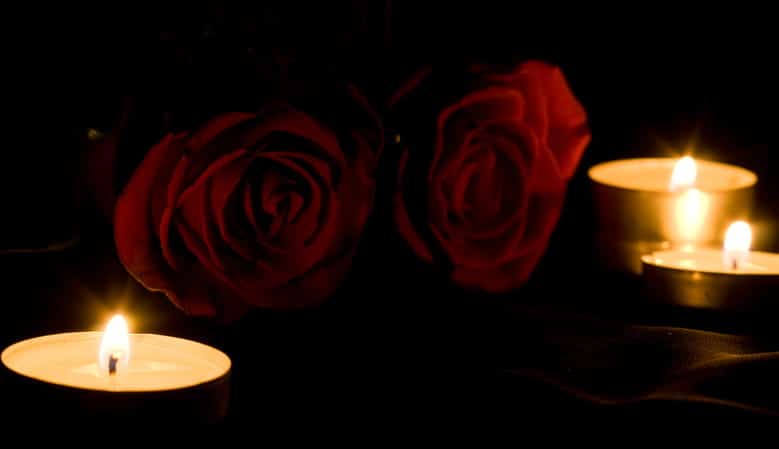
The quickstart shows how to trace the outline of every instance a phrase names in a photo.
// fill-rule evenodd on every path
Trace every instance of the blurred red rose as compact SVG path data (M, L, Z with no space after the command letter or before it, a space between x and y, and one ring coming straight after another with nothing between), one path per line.
M471 68L462 75L428 70L417 75L392 98L391 105L397 120L403 150L395 199L395 217L399 231L420 259L449 269L453 282L466 287L499 293L518 287L527 280L543 254L560 215L567 186L590 139L585 111L572 93L560 69L542 62L529 61L506 72L496 72L484 67ZM421 134L413 128L426 125Z
M249 307L288 309L318 304L332 294L350 267L352 255L373 204L374 172L383 140L380 125L362 97L350 89L351 97L365 114L343 133L308 113L285 104L259 113L229 113L217 117L196 131L167 135L149 151L120 196L115 209L115 238L119 256L129 272L148 288L164 292L174 303L192 315L235 317ZM342 124L350 116L340 113L342 106L333 105L332 112Z

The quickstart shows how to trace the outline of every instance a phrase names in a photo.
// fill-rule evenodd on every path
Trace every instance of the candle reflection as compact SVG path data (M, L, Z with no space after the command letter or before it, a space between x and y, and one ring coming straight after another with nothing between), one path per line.
M747 263L752 239L751 229L748 223L741 221L736 221L729 226L726 233L723 248L723 263L725 267L735 270L743 266Z
M694 188L690 188L682 193L675 202L674 216L675 232L675 240L682 245L690 245L700 240L707 222L710 199L704 192Z

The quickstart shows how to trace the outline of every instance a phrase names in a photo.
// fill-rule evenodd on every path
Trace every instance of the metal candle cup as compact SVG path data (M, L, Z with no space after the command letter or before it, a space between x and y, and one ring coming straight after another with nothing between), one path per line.
M651 300L671 305L700 309L735 311L764 311L779 309L779 254L762 252L749 252L749 261L739 266L725 266L722 260L723 251L714 249L696 249L689 251L662 251L642 257L644 286Z
M716 246L729 223L734 220L749 218L757 176L751 171L731 165L707 161L697 161L697 177L693 188L671 191L670 186L671 177L678 159L668 158L641 158L606 162L592 167L589 171L593 196L596 232L595 240L600 261L608 269L639 276L642 269L641 257L652 252L680 246Z

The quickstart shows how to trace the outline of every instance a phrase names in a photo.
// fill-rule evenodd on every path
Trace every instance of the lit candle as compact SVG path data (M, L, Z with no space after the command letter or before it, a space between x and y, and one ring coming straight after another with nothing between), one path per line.
M41 410L23 395L23 406L32 407L31 413L35 415L47 411L51 404L69 404L70 413L80 413L92 416L130 414L132 418L173 420L186 419L208 421L218 421L225 415L228 397L228 380L231 364L230 359L219 350L197 342L173 337L151 334L129 334L125 320L120 316L114 316L104 332L77 332L48 335L21 341L6 348L0 357L4 366L13 374L20 385L45 396L47 405ZM52 402L53 397L60 400Z
M695 184L697 176L697 165L694 159L690 156L684 156L675 163L672 172L669 184L669 190L674 191L692 188Z
M718 242L728 223L734 220L748 218L752 208L754 187L758 177L751 171L731 165L694 159L688 156L679 159L660 158L626 159L599 164L588 170L592 185L597 232L596 243L601 259L608 268L634 274L641 273L641 256L658 250L683 247L712 245Z
M658 251L642 257L644 281L653 298L679 305L700 308L725 309L746 309L759 304L764 306L767 299L776 302L779 291L779 254L759 251L750 251L752 235L749 225L743 221L736 221L728 227L722 249L692 248Z
M751 229L747 223L743 221L736 221L727 229L723 247L723 264L725 268L729 268L735 271L741 269L746 269L752 267L747 265L752 239Z

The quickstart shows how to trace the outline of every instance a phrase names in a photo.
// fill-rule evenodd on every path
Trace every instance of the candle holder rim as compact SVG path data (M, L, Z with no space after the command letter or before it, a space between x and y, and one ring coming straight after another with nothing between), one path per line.
M664 189L631 188L613 184L598 178L592 174L594 171L607 165L628 162L651 161L659 161L676 160L673 158L665 157L640 157L636 158L629 158L604 161L590 166L587 171L588 178L593 184L616 190L635 193L665 194L671 196L680 194L678 192ZM710 194L728 193L737 192L743 190L753 189L758 181L758 177L756 173L750 169L732 164L722 162L700 159L696 159L696 162L702 165L706 164L732 168L742 172L746 176L747 180L741 185L734 187L715 189L705 189L698 187L694 187L702 192Z
M694 275L695 273L704 274L708 276L723 277L733 277L746 278L753 277L759 279L767 279L775 276L779 281L779 274L774 273L746 272L728 272L714 271L703 269L690 269L674 267L658 264L653 262L654 258L654 254L647 254L642 256L641 255L642 268L651 267L657 270L662 270L675 273ZM754 253L763 253L755 251Z
M672 197L677 196L684 191L683 190L675 191L655 189L637 189L614 185L600 182L593 179L590 179L592 183L600 187L611 189L625 193L636 194L644 194L661 195L667 197ZM737 194L743 191L745 192L755 187L756 183L747 186L722 189L704 189L697 187L693 187L703 193L710 195Z

